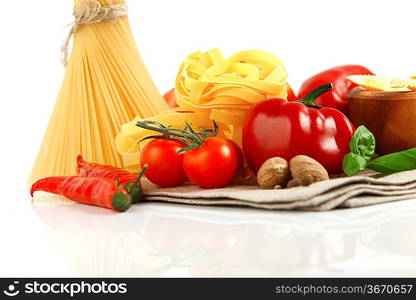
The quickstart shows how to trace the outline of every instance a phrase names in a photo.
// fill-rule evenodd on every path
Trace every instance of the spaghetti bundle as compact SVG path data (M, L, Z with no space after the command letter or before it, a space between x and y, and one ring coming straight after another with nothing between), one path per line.
M242 128L246 115L255 103L270 98L276 97L287 98L287 87L286 83L287 75L284 65L276 56L267 52L256 50L240 51L225 60L218 49L213 49L207 52L197 52L191 55L183 62L176 79L176 95L178 107L148 119L165 125L182 128L186 121L195 127L211 128L213 119L220 125L220 135L234 140L237 144L241 145ZM134 126L142 117L138 116L130 122L124 125L116 139L116 147L122 155L125 166L129 171L139 171L139 153L143 143L138 144L139 140L154 134L150 131Z
M47 176L74 175L76 171L76 156L81 155L87 160L123 168L123 162L115 147L114 139L122 125L138 115L142 118L147 118L158 114L167 109L167 105L156 88L141 59L132 36L127 16L127 7L124 0L75 0L74 16L76 21L71 32L74 38L72 52L66 64L66 74L51 118L29 180L30 183Z

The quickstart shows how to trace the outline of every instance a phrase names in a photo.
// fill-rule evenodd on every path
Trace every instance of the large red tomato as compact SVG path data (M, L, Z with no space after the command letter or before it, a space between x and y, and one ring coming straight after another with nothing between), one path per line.
M184 161L184 169L187 176L191 181L193 183L203 188L219 188L225 186L230 183L233 179L239 166L239 155L234 143L229 140L217 137L210 137L199 147L185 152Z
M183 185L187 179L183 167L184 153L178 153L178 151L187 145L176 140L162 139L155 139L146 145L141 152L140 161L143 168L147 163L148 167L145 176L153 183L162 187L171 187Z

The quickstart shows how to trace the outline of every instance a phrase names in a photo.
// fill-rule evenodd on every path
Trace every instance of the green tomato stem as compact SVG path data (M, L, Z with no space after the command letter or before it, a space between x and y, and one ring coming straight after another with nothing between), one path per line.
M296 101L296 102L301 103L308 106L309 107L318 109L322 107L320 107L316 105L315 104L316 99L325 93L329 92L329 91L333 90L333 86L332 83L328 83L318 87L318 88L315 89L302 99Z
M140 121L136 123L136 126L145 129L161 133L162 134L160 137L154 136L143 139L142 141L149 138L165 138L177 140L184 143L189 147L196 148L202 146L206 139L213 136L217 135L219 129L217 123L213 121L214 125L214 129L201 129L201 131L195 131L189 123L185 122L186 125L184 129L179 129L175 128L167 127L162 124L152 121Z

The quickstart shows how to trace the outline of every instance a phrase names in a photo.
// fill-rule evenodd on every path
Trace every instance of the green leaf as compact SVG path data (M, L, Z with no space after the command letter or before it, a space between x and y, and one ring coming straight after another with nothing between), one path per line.
M367 166L367 162L366 158L358 154L353 153L349 153L344 157L343 164L343 169L344 173L348 176L352 176L364 170L365 170L366 166Z
M385 173L389 173L405 171L416 169L416 147L408 150L387 155L378 158L374 160L367 165L367 168L371 169L378 172Z
M372 133L364 126L360 126L354 134L350 142L350 150L351 152L344 157L343 166L344 173L349 176L355 175L366 168L382 173L390 173L406 171L416 169L416 148L383 156L369 162L375 151L376 145L375 139Z
M375 152L376 147L376 143L374 135L364 126L360 126L355 132L350 142L350 151L355 154L359 155L364 158L367 162L371 159Z

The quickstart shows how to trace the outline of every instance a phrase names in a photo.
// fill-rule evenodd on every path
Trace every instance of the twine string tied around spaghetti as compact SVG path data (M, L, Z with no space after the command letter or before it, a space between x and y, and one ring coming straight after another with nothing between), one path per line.
M73 11L74 21L70 25L71 27L67 37L64 42L61 48L62 62L63 65L66 66L68 61L69 53L69 48L70 42L79 26L83 24L89 24L98 23L104 21L113 21L119 18L128 14L128 7L126 3L120 4L115 4L103 6L96 0L82 0L75 6Z

